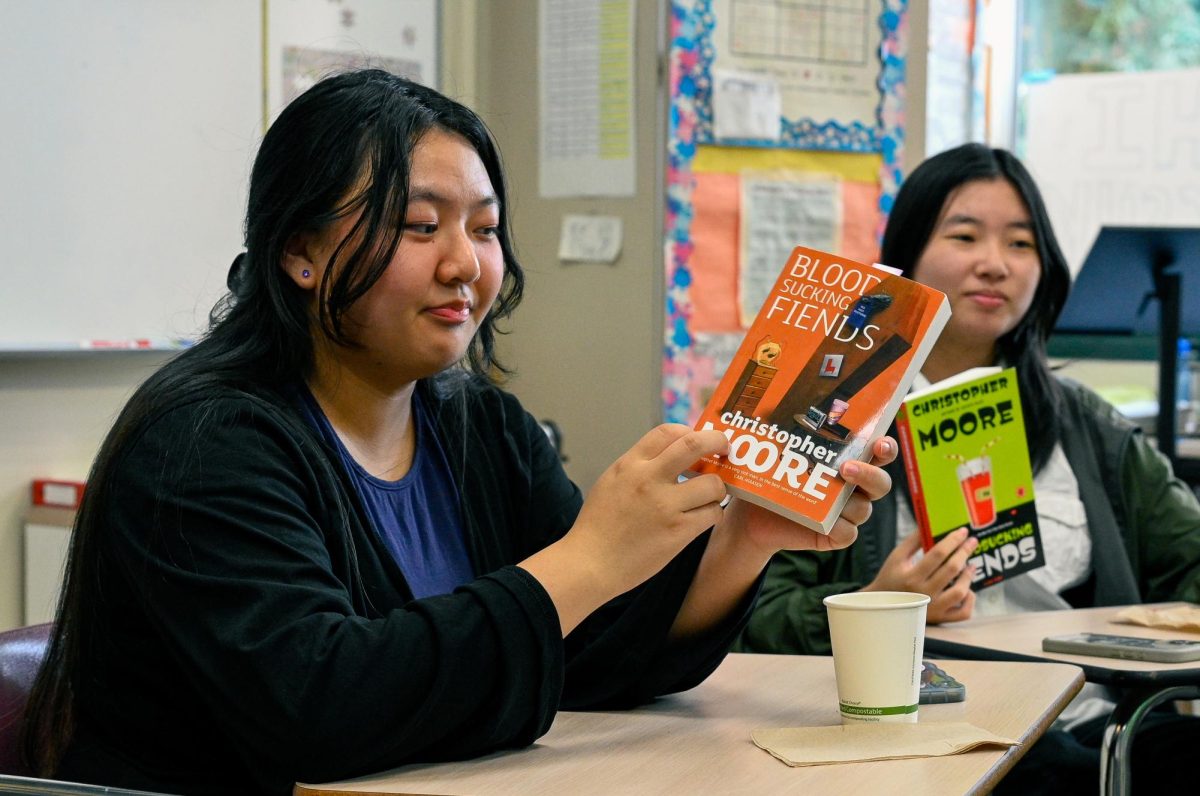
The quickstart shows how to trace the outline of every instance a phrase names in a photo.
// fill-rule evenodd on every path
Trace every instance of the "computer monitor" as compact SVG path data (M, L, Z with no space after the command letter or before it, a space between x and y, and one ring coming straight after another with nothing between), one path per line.
M1176 393L1178 337L1200 337L1200 227L1134 227L1104 226L1098 234L1074 282L1069 298L1056 324L1054 336L1072 335L1077 342L1093 339L1090 356L1113 359L1113 340L1157 337L1159 410L1155 431L1159 448L1176 465ZM1078 356L1080 345L1072 347Z

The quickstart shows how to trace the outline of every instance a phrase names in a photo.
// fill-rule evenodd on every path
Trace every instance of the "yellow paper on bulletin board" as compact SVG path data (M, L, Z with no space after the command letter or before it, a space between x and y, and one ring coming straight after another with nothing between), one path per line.
M830 152L805 150L766 149L744 147L699 146L692 164L692 172L738 172L746 169L769 170L781 169L835 174L847 181L878 182L882 161L881 155L871 153Z

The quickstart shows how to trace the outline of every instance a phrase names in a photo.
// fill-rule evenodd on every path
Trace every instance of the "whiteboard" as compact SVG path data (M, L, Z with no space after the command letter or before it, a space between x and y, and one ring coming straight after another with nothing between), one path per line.
M7 268L0 293L0 348L11 349L73 344L83 340L163 339L195 336L223 288L227 266L240 249L247 176L261 130L261 7L245 0L166 0L6 0L0 10L0 102L5 110L0 132L0 219Z
M1042 190L1053 225L1073 273L1077 272L1102 226L1200 226L1200 69L1149 72L1066 75L1029 87L1026 163Z
M0 292L0 351L56 350L144 341L154 347L169 347L195 337L206 327L208 312L223 293L228 266L241 248L248 177L266 119L284 103L287 87L304 89L305 67L369 64L400 71L437 86L439 4L434 0L14 0L0 1L0 187L0 224L6 268Z

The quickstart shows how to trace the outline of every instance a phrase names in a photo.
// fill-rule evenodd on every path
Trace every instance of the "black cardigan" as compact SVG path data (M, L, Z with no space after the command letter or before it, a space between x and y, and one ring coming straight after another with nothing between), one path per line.
M699 539L649 582L598 611L563 641L554 605L536 579L513 565L567 532L583 503L540 427L512 396L487 385L468 381L449 391L421 383L460 490L467 545L478 578L450 595L414 601L398 567L372 529L336 456L297 416L290 401L224 390L184 398L145 423L123 448L116 477L95 487L106 524L98 569L104 585L94 624L96 640L77 691L79 725L58 777L179 793L289 792L293 782L341 779L409 763L471 757L499 748L529 745L548 730L557 709L630 705L697 684L715 668L744 619L745 610L690 644L666 646L666 636L695 572L706 537Z

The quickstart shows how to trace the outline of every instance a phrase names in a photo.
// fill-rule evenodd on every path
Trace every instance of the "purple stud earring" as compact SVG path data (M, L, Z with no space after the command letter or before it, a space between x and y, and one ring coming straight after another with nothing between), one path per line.
M310 277L311 273L308 269L304 269L302 272L302 277L306 279Z

